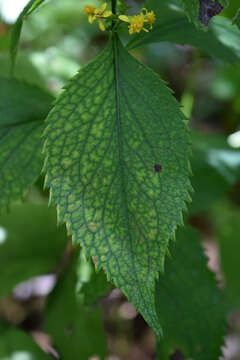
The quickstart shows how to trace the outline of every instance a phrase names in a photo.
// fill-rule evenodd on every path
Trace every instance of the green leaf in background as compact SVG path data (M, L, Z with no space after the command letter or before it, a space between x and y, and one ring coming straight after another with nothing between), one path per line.
M235 29L232 25L230 20L219 17L215 17L212 21L207 32L200 31L192 24L188 20L184 14L180 6L179 1L175 0L162 0L160 9L157 0L148 0L145 5L146 8L153 9L156 13L157 20L151 32L147 33L142 32L142 33L135 36L132 36L127 46L129 49L148 44L158 42L170 42L184 45L188 44L200 49L212 56L231 63L234 62L239 61L240 55L240 44L239 39L240 35L240 31Z
M19 54L15 69L15 79L19 79L18 80L27 82L29 84L38 86L42 88L46 88L46 83L44 79L39 70L34 66L29 58L29 56L25 54ZM9 60L9 55L6 53L1 53L0 51L0 78L4 77L9 78L10 65Z
M194 23L198 28L203 29L203 24L206 28L208 26L211 19L222 11L223 11L224 7L228 5L228 0L180 0L183 7L190 21Z
M112 287L110 283L108 282L107 281L106 276L103 271L102 269L98 272L96 272L93 268L93 271L90 278L88 282L84 282L81 287L80 292L84 297L84 304L88 306L93 305L98 301L100 297L105 296L109 293Z
M193 152L192 167L193 173L192 184L194 189L194 193L192 197L192 202L189 206L189 210L191 213L195 213L208 210L209 206L220 199L225 197L226 193L230 190L231 186L237 181L240 176L240 150L231 148L228 144L226 137L220 134L204 134L194 131L192 132Z
M0 360L50 360L53 358L48 355L44 353L34 341L31 336L20 330L16 328L11 328L11 327L0 324Z
M28 16L40 6L45 0L35 0L32 5L29 9L27 13L26 12L26 16Z
M44 0L30 0L24 8L18 17L18 18L12 29L11 39L10 48L11 69L11 73L13 76L14 71L19 43L23 24L24 18L35 10Z
M228 184L228 185L232 185L239 179L240 175L240 149L232 148L228 143L226 137L220 134L212 135L214 134L202 134L198 132L192 132L192 137L194 149L200 154L204 162L205 162L221 175Z
M219 16L218 16L213 19L212 24L210 27L216 36L219 40L224 46L226 48L230 49L235 53L238 58L238 62L239 61L240 55L240 40L239 42L240 34L240 29L236 26L238 25L232 25L232 23L229 19Z
M37 275L43 275L55 271L62 259L67 243L67 238L65 228L56 228L56 212L52 209L48 209L47 205L25 204L23 205L16 205L11 211L9 215L0 216L1 241L0 246L0 296L6 295L11 292L16 285Z
M73 262L70 269L60 277L56 286L53 292L49 297L45 313L45 330L51 337L54 345L61 359L82 360L87 360L94 355L104 359L106 355L106 344L102 318L100 309L96 308L85 308L77 297L76 291L77 279L75 262Z
M221 267L223 271L226 283L225 288L225 293L229 302L231 306L240 307L240 293L239 270L239 265L240 243L239 239L240 229L240 207L232 204L226 200L218 203L211 209L210 213L213 224L215 229L220 250Z
M183 359L206 360L217 360L221 353L220 347L223 345L223 337L225 334L225 326L226 308L222 293L217 287L216 281L213 274L207 267L207 262L202 249L199 239L191 228L188 227L177 231L177 242L170 247L171 259L166 260L166 266L164 275L159 277L156 286L156 302L160 321L162 325L164 334L164 339L158 341L158 352L159 360L168 360L176 352L181 353Z
M236 24L240 30L240 8L239 8L233 20L233 24Z
M200 27L199 16L199 11L200 7L199 0L180 0L182 6L184 10L187 15L189 20L195 24L196 26Z
M78 261L77 272L78 280L77 287L77 291L83 302L85 306L90 306L94 305L104 296L108 295L108 294L112 288L111 282L108 282L105 274L103 270L95 271L95 267L92 259L87 259L83 251L81 251Z
M16 80L10 80L6 78L0 78L0 174L0 186L1 190L0 201L0 209L8 208L11 202L22 197L27 190L34 182L40 174L42 166L42 134L44 127L44 119L50 110L53 99L49 94L38 88Z
M155 310L154 290L155 279L159 271L163 270L164 260L170 238L174 236L177 225L182 223L182 212L189 197L190 185L189 174L190 136L177 102L165 84L157 75L130 56L122 46L118 39L114 37L108 44L102 54L80 71L70 82L49 115L47 123L45 150L46 156L45 170L47 174L45 183L51 188L51 204L57 204L59 221L66 222L75 244L80 243L87 254L95 258L98 267L105 270L108 278L124 292L159 336L161 330Z
M189 206L189 213L197 213L202 211L206 211L210 205L218 200L223 197L230 188L230 185L226 179L210 164L208 162L205 156L205 154L199 151L193 151L193 159L191 164L193 173L192 183L194 190L192 197L192 202Z

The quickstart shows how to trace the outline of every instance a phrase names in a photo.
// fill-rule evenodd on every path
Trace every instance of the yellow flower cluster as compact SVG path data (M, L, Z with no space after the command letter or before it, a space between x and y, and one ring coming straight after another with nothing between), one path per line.
M105 26L102 20L103 19L105 19L111 16L112 15L112 11L105 11L107 6L107 4L105 1L100 8L96 8L91 5L86 5L85 8L85 14L88 15L88 20L91 25L96 19L97 19L100 30L105 31Z
M129 34L131 35L135 33L139 33L141 31L149 32L149 30L152 30L152 26L156 20L155 13L152 11L149 12L146 8L143 8L141 13L137 15L132 16L120 15L118 17L121 21L129 23ZM88 17L89 24L91 24L97 19L100 30L105 31L105 26L103 20L112 16L112 11L106 11L107 4L105 1L100 8L96 8L91 5L85 5L85 13ZM149 29L145 28L145 24L150 25Z
M156 19L155 15L153 11L148 12L147 8L143 8L142 10L146 13L141 12L140 14L133 16L120 15L119 18L121 21L128 22L129 24L129 34L131 35L135 33L139 33L142 30L146 32L149 32L149 30L143 26L146 24L150 24L150 28L148 29L152 30L152 25L155 23Z

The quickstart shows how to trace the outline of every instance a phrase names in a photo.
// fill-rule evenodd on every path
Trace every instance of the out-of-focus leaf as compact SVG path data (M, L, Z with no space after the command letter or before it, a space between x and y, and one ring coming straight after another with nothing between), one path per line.
M29 9L26 14L26 16L28 16L40 6L45 0L35 0L32 5Z
M18 61L16 65L15 78L16 79L27 82L29 84L34 85L45 88L46 84L42 76L39 71L32 63L29 58L27 54L19 54L18 59ZM4 54L0 54L0 76L9 78L10 67L9 58L8 54L2 53Z
M240 62L234 65L236 66L230 66L232 65L222 67L218 67L216 73L215 73L210 85L210 91L212 96L219 101L223 102L229 102L235 99L238 100L240 91Z
M192 182L194 190L194 193L192 197L192 202L189 206L190 212L194 213L207 210L210 205L224 197L232 184L235 183L240 176L240 150L234 149L229 146L226 139L223 135L203 134L195 132L192 132L193 146L193 154L192 165L193 175Z
M218 200L225 195L230 186L227 180L210 164L208 162L205 154L200 151L195 150L193 153L193 158L191 163L193 172L192 183L194 190L192 197L192 202L189 206L190 213L197 213L202 211L206 211L209 207L213 203Z
M53 358L43 352L30 336L23 332L23 331L0 324L0 360L50 360Z
M240 56L240 44L239 40L240 32L237 28L232 25L230 20L219 17L215 17L212 21L207 32L197 30L195 26L189 22L182 10L178 0L163 0L160 7L157 0L148 0L145 5L146 8L153 9L156 13L157 20L153 27L152 31L148 33L142 33L132 36L127 46L130 49L151 43L164 41L176 43L184 45L187 44L192 45L204 51L212 56L227 62L235 62L239 60Z
M42 154L42 133L45 125L43 121L50 109L53 99L50 95L39 88L31 86L26 83L15 80L11 80L4 78L0 78L0 186L1 190L0 201L0 208L8 208L12 201L22 197L28 189L34 182L41 172L43 159Z
M231 21L228 19L220 16L216 16L218 17L215 17L210 28L215 35L219 40L225 48L227 48L235 53L239 60L240 56L240 40L239 42L240 34L240 29L236 26L238 25L233 25Z
M220 13L224 8L221 4L221 2L226 2L226 0L219 0L221 1L215 0L181 0L182 5L190 21L194 23L196 26L201 28L201 24L208 26L209 22L212 18Z
M82 285L81 290L80 290L84 297L84 304L88 306L94 304L101 296L105 296L110 291L112 287L110 283L107 281L106 276L103 270L98 271L100 272L96 272L95 273L94 268L91 276L88 282L84 282Z
M15 65L18 48L22 29L24 18L26 16L35 10L44 0L30 0L24 8L18 17L18 18L12 29L11 42L10 46L11 66L11 72L13 75Z
M67 238L65 228L56 228L56 213L54 209L48 209L46 205L26 204L13 207L10 214L0 216L0 229L1 233L0 254L0 295L6 295L19 283L35 276L45 274L54 271L61 261L67 242Z
M240 8L239 8L233 20L233 24L236 24L240 30Z
M201 134L193 131L192 135L194 147L197 150L201 152L204 157L206 162L214 168L229 184L233 184L237 181L240 176L240 150L231 148L228 144L226 139L223 135L217 134L219 135Z
M240 231L240 207L232 204L228 201L225 200L220 202L214 206L210 213L212 221L214 225L218 241L220 250L221 265L224 273L226 283L225 292L229 302L231 306L240 307L240 293L239 270L240 239L239 237Z
M200 5L200 1L198 0L180 0L181 3L184 10L188 17L188 19L196 25L199 26L199 17Z
M92 356L98 356L102 359L104 359L106 355L106 346L102 318L100 309L94 308L85 308L77 297L76 292L77 277L76 272L76 262L74 261L70 268L65 274L60 277L56 287L50 296L47 305L45 316L45 330L51 335L54 346L59 354L61 359L82 360L87 360Z
M221 353L220 349L223 344L226 311L226 307L223 300L223 296L217 286L214 276L207 267L207 262L200 244L200 241L193 230L190 228L178 229L177 236L177 242L170 248L171 256L166 262L165 274L158 279L156 286L156 303L161 324L163 325L164 338L158 342L158 352L159 360L175 359L174 353L182 354L181 359L208 360L217 360Z

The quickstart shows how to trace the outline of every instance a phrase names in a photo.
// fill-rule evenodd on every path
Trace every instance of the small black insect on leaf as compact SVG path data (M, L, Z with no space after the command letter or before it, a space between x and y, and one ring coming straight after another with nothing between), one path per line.
M199 0L200 5L199 12L199 21L206 26L208 26L210 19L221 12L224 8L217 0L213 2L214 1L208 0Z
M155 172L160 172L162 170L162 166L159 164L155 164L154 167Z

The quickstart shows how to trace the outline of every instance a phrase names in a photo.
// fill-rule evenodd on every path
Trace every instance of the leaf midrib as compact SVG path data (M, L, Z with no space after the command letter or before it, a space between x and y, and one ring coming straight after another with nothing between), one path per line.
M116 98L116 119L117 125L119 156L120 175L121 183L121 190L123 198L124 209L124 213L126 221L128 232L129 243L131 250L131 254L135 253L132 247L132 242L131 235L129 232L130 227L129 220L129 214L127 201L127 197L125 189L124 169L123 168L124 164L123 155L123 144L121 135L122 133L122 127L120 113L120 86L119 75L120 71L119 67L118 50L118 38L117 34L113 33L113 52L114 74L114 79ZM142 301L145 303L145 309L147 309L147 305L145 302L138 279L135 261L134 256L132 256L132 262L134 270L135 280L137 284ZM150 319L152 315L146 310Z

